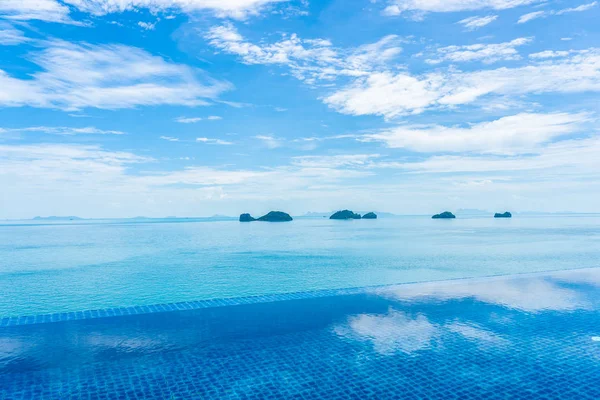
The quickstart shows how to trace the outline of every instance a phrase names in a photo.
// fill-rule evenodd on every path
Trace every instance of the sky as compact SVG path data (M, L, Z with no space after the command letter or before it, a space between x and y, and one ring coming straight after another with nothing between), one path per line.
M40 215L76 215L81 217L192 216L259 214L275 209L297 214L346 208L408 214L422 214L469 208L493 211L600 212L600 142L598 119L600 108L600 2L587 0L1 0L0 5L0 218L29 218Z

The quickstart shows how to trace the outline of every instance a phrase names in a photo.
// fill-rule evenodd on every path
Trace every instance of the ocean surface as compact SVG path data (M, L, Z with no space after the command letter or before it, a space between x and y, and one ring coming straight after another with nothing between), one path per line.
M373 220L333 221L326 219L298 219L289 223L240 223L236 221L156 220L149 221L121 220L49 222L32 221L0 223L0 317L31 315L199 300L441 280L596 267L600 266L600 216L564 216L516 217L511 219L475 218L459 218L455 220L432 220L424 215Z

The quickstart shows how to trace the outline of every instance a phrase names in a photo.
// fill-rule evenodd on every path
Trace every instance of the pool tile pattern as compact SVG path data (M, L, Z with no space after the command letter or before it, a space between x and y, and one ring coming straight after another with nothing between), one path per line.
M336 289L320 290L256 296L203 300L173 303L102 309L37 315L31 316L17 316L0 318L0 327L16 326L43 323L49 323L120 316L125 316L165 312L182 311L218 307L224 307L240 305L291 300L307 299L363 293L380 288L393 287L398 285L379 285L359 288Z
M591 339L600 333L600 315L597 288L591 285L541 280L557 291L544 294L563 296L576 304L557 303L550 309L521 308L491 301L484 302L468 296L405 300L368 292L280 301L169 311L99 318L54 322L0 327L0 399L279 399L600 399L600 343ZM540 284L531 287L548 288Z

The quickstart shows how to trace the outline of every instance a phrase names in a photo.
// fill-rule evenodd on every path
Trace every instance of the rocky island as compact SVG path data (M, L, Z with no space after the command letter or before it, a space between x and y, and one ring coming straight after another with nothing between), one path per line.
M285 222L294 220L290 215L284 212L278 211L271 211L263 216L257 219L253 218L250 214L246 213L240 215L239 221L242 222L263 221L270 222Z
M508 212L500 213L496 213L494 214L494 218L512 218L512 214L511 213L507 211Z
M249 213L244 213L240 215L239 220L241 222L248 222L255 221L256 219L252 217Z
M361 218L360 214L355 213L349 210L341 210L343 211L338 211L331 215L329 219L340 220L357 219L361 219Z
M364 214L362 217L362 219L377 219L377 215L373 212L371 212Z
M448 211L446 211L439 214L436 214L432 216L432 219L452 219L456 218L454 214Z

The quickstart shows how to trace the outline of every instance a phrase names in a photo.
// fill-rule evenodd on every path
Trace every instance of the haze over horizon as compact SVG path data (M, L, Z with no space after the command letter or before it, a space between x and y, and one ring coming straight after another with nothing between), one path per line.
M0 2L0 220L70 214L86 218L234 215L280 209L297 216L315 210L378 210L398 214L433 214L444 210L471 209L553 212L600 212L600 142L598 124L600 81L600 3L596 1L486 0L361 0L241 0L217 2L206 0L42 0Z

